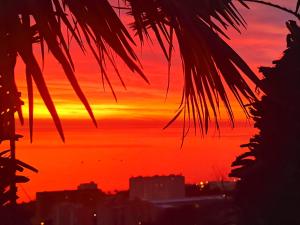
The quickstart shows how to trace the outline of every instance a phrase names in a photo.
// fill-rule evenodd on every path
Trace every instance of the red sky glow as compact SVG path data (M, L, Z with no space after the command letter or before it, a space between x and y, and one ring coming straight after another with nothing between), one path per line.
M73 52L77 78L88 99L99 122L99 127L95 128L65 77L61 68L49 54L46 59L44 72L47 83L62 121L66 138L66 144L62 142L39 95L36 90L35 107L34 142L30 144L29 137L28 120L24 127L18 126L19 132L25 136L17 145L17 154L20 159L33 165L40 169L38 174L28 174L31 180L28 184L24 184L18 191L22 201L27 201L35 198L35 191L70 189L76 188L79 183L93 181L97 182L100 188L106 191L128 188L128 180L129 176L164 174L184 174L188 182L197 182L201 180L212 180L227 176L230 169L230 164L241 151L239 145L245 143L255 132L236 102L232 103L237 121L236 129L231 129L224 114L220 135L212 128L206 137L197 136L191 131L181 150L181 125L180 120L167 130L162 129L174 115L180 101L182 86L182 71L179 56L175 57L173 62L170 89L167 100L165 101L167 82L167 64L160 49L156 43L152 44L146 42L143 48L137 48L137 52L146 74L150 81L150 85L146 84L139 76L128 71L119 59L118 65L128 90L124 89L111 69L109 69L113 85L118 98L116 103L107 85L104 92L98 66L90 54L82 55L80 51L74 47ZM278 59L285 48L285 37L287 33L285 26L285 21L292 18L286 14L263 6L251 4L251 10L241 9L248 24L247 29L240 34L234 31L230 31L231 38L228 42L247 62L256 73L259 65L271 65L272 60ZM25 102L23 109L26 118L28 109L24 66L20 63L17 68L16 73L19 89ZM287 6L295 7L295 1L286 1Z

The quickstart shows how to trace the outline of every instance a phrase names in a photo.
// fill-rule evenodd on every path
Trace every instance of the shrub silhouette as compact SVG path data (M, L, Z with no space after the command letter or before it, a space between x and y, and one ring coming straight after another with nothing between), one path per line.
M265 77L262 81L266 93L259 102L252 105L250 109L251 114L255 122L255 127L259 129L259 133L250 139L249 143L242 146L248 148L248 151L239 156L232 164L233 168L231 176L239 178L238 186L236 197L239 206L243 209L242 222L243 225L257 225L261 224L274 225L279 225L286 224L293 225L300 224L300 220L298 210L298 206L300 199L300 142L300 122L299 118L300 112L300 105L298 104L300 96L300 90L298 86L300 82L300 66L299 62L300 54L300 28L293 20L286 23L290 33L287 37L287 47L282 58L273 62L275 67L261 67L260 70Z

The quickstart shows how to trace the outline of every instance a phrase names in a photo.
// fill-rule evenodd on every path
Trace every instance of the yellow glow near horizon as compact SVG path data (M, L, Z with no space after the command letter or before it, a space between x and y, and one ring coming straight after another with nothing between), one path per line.
M143 106L139 105L112 104L96 104L91 106L96 117L107 118L136 118L145 117L166 118L170 118L176 112L169 105L157 106L153 105L151 106L147 105ZM90 118L87 112L82 104L74 103L60 103L56 105L58 115L62 118L68 118L75 119ZM34 114L35 118L40 118L42 119L51 118L50 114L45 106L41 103L36 103L34 109ZM28 118L28 106L25 105L22 109L24 114L24 118Z

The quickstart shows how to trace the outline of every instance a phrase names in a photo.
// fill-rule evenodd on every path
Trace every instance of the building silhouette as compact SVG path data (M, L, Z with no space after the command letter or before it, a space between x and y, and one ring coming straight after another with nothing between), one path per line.
M95 183L91 182L92 183L82 184L78 186L77 190L70 190L47 192L38 192L36 196L36 214L35 223L39 225L96 225L96 209L99 202L103 201L106 195L99 189Z
M163 176L141 177L136 177L130 178L129 183L129 195L131 200L135 199L148 200L161 200L168 199L185 198L185 180L184 176L178 175L170 175L168 176Z
M116 194L105 194L93 182L79 185L77 190L71 190L37 193L36 206L36 216L33 224L36 225L173 225L218 224L217 221L224 221L230 223L236 220L232 203L230 198L228 198L220 188L231 189L233 184L228 183L220 185L220 182L207 182L192 186L193 190L188 191L188 196L185 192L187 187L184 176L178 175L169 175L169 176L135 177L129 179L129 190L115 193ZM206 188L213 190L213 192L206 191Z

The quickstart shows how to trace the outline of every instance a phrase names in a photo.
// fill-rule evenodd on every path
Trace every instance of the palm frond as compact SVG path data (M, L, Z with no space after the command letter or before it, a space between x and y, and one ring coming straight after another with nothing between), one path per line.
M30 180L26 176L18 175L15 174L15 170L19 172L23 172L26 169L37 173L38 171L37 169L30 165L24 162L17 159L15 160L11 159L7 154L11 151L10 150L4 151L0 152L0 207L1 207L8 204L12 198L17 198L17 197L10 187L10 186L12 182L13 181L17 183L24 183L29 181Z
M111 63L124 87L125 85L117 68L113 55L115 53L123 60L130 70L139 74L144 80L148 81L141 69L139 62L132 48L134 42L126 28L120 20L118 16L107 0L83 0L79 1L73 0L33 0L17 1L13 0L11 1L1 1L0 6L3 10L1 12L1 18L6 18L9 29L4 27L11 36L13 41L10 47L19 54L26 65L26 76L28 88L30 136L32 140L33 114L33 104L32 79L34 80L43 99L49 111L53 118L62 138L63 138L62 130L56 110L46 86L40 66L37 62L33 49L33 44L40 44L42 59L44 63L44 56L46 46L60 64L72 87L79 98L85 107L93 121L96 125L96 120L89 104L77 81L74 71L74 65L70 48L70 43L73 39L84 53L89 48L96 59L99 65L100 72L110 87L113 93L113 88L106 70L106 60Z
M280 10L281 11L289 14L294 16L299 19L300 19L300 15L298 11L299 11L300 2L298 0L295 11L294 9L290 9L284 6L277 4L274 3L270 1L258 0L241 0L245 2L246 2L259 4L268 6L269 7Z
M170 54L168 51L168 45L173 47L173 39L169 30L174 30L178 43L183 64L184 74L184 83L183 98L178 112L185 112L188 118L186 121L194 120L194 126L198 124L203 133L207 132L210 119L213 117L218 128L220 102L221 99L233 124L234 116L231 105L228 98L226 87L227 85L242 107L245 111L245 104L256 100L255 94L244 79L244 76L248 77L254 84L259 85L259 80L246 63L220 36L227 37L225 30L230 26L240 32L240 27L246 25L244 20L231 0L204 0L200 1L188 0L183 1L173 0L125 0L130 7L130 13L134 18L134 22L132 25L142 43L145 38L151 38L150 30L152 31L167 59L170 60ZM247 5L241 0L240 3L247 7Z

